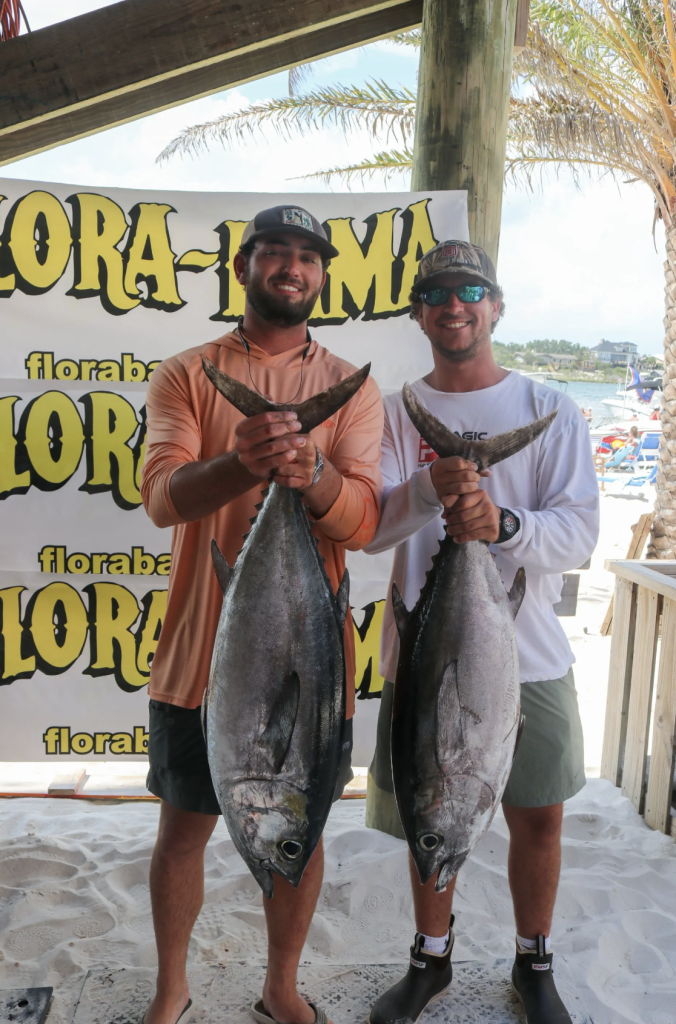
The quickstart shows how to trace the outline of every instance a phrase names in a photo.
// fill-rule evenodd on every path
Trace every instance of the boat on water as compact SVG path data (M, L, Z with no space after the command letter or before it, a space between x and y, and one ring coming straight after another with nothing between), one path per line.
M638 372L633 366L628 366L624 386L620 385L615 395L604 398L600 401L608 410L609 416L616 420L645 423L644 429L650 429L649 424L659 421L661 402L660 394L661 390L661 380L652 377L649 381L642 381Z

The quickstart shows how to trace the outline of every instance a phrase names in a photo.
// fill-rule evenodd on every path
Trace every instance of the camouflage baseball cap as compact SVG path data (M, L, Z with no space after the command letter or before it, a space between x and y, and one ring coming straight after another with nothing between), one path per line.
M482 248L461 240L447 240L440 243L423 255L419 263L418 274L413 286L413 291L420 293L432 279L443 274L461 273L477 277L488 285L498 286L495 268L490 258Z

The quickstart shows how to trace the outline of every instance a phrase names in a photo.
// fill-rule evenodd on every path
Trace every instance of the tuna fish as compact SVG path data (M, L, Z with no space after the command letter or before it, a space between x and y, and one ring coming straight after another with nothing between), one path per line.
M408 612L395 583L391 589L395 619L400 638L400 651L394 691L391 733L394 789L401 822L423 885L438 872L435 889L441 892L463 864L490 825L507 783L519 731L520 689L514 621L525 592L525 569L520 568L507 594L486 542L474 541L458 544L445 533L415 608ZM457 436L430 414L405 385L402 396L409 416L425 441L442 457L457 455L475 462L481 471L527 447L552 422L555 412L524 427L483 441L468 441Z
M322 833L330 808L338 776L345 721L345 686L344 626L348 605L349 580L347 572L334 596L300 493L271 482L232 569L212 540L213 564L224 595L203 707L203 723L210 769L217 797L232 841L268 898L273 894L273 871L297 887ZM369 366L301 404L276 406L225 374L205 358L203 368L218 390L247 417L272 409L294 409L306 434L346 403L368 378Z

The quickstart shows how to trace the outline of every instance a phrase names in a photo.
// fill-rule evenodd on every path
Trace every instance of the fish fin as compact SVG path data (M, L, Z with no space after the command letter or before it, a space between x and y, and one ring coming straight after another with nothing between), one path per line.
M411 614L406 607L396 583L392 583L392 598L393 610L398 633L401 639L407 627Z
M226 591L232 572L215 539L212 539L211 546L211 550L212 560L217 578L224 595Z
M263 867L260 863L249 861L247 863L252 875L258 883L265 897L272 900L273 894L273 887L274 885L272 872L268 869Z
M301 433L308 433L335 413L352 398L365 382L370 372L370 362L353 374L322 392L301 403L287 407L294 410L301 425Z
M479 470L486 469L515 454L533 441L547 428L557 415L557 410L523 427L497 435L484 441L473 441L461 438L432 415L418 400L413 394L409 385L405 384L402 390L403 401L409 417L422 437L440 457L459 456L476 463Z
M220 393L244 415L248 417L277 409L278 406L250 389L245 385L229 376L219 369L207 358L203 357L202 362L203 370Z
M516 573L511 587L508 593L508 600L512 616L515 620L524 598L526 590L526 575L524 567L520 567Z
M274 774L278 774L283 766L291 740L297 716L300 694L300 680L298 674L294 669L285 679L271 711L267 725L259 737L259 741L271 763Z
M307 400L298 404L273 402L258 394L242 383L232 378L219 369L207 358L202 357L203 370L220 393L244 415L248 417L275 410L291 410L295 412L301 424L301 433L308 433L340 409L359 389L368 377L370 370L370 363L350 376Z
M526 723L526 716L523 714L521 714L517 730L513 759L516 755L523 733L524 728Z
M349 590L350 582L348 570L346 568L336 595L336 599L339 611L339 619L342 625L344 625L349 605Z
M436 750L437 760L440 767L448 763L457 749L464 746L464 739L462 723L462 711L458 687L457 659L449 662L443 674L437 697Z
M202 731L206 743L207 731L207 700L208 688L203 695L201 706L201 712L200 716Z

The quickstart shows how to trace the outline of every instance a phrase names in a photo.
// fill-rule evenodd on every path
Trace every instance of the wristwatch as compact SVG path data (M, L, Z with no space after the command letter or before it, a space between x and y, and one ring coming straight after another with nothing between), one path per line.
M500 527L498 539L494 543L499 544L503 543L515 536L521 526L519 518L511 511L505 508L500 508Z
M314 486L320 478L325 466L321 451L316 447L316 460L311 483L310 486Z

